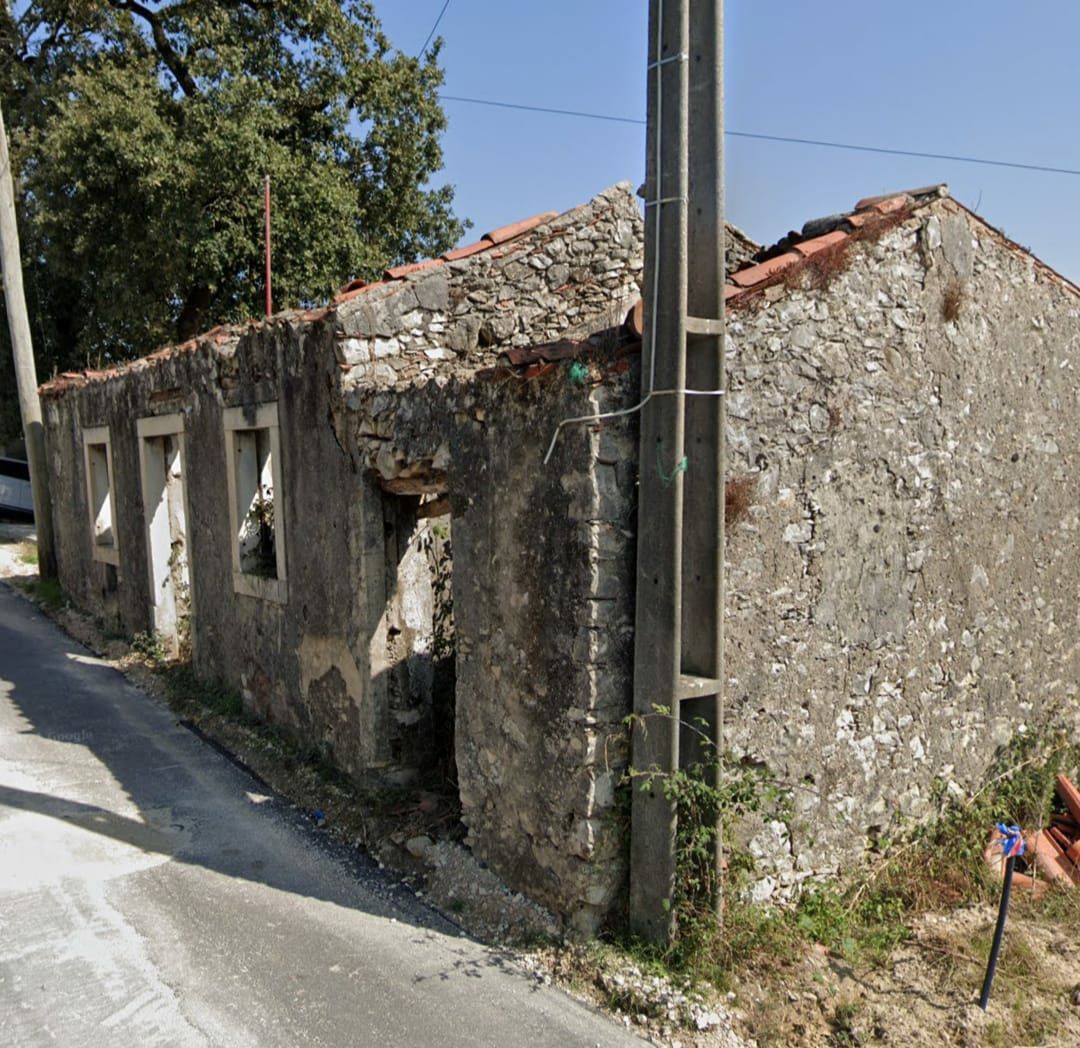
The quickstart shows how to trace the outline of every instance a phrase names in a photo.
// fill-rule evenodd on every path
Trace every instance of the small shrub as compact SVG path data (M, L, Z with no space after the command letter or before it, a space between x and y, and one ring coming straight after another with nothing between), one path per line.
M55 612L68 605L68 598L58 581L54 578L34 578L25 580L19 580L15 583L47 612Z
M725 485L725 524L731 526L746 518L749 514L750 507L754 504L754 499L758 480L758 476L753 474L729 479Z
M134 635L131 640L132 650L154 664L164 664L168 659L168 650L163 637L157 631L146 631Z
M809 288L815 290L825 290L837 276L849 267L851 240L846 239L812 256L807 262L805 284Z
M963 288L960 282L954 279L947 284L942 292L941 311L942 319L947 322L956 322L959 318L964 298Z

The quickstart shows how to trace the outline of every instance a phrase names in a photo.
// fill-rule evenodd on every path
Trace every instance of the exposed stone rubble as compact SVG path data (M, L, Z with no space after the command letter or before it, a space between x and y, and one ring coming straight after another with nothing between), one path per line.
M615 788L626 762L620 721L629 705L636 422L568 430L547 467L542 457L559 421L627 403L637 392L636 356L626 348L621 324L640 293L641 218L627 187L615 187L579 209L497 231L462 256L391 272L383 283L346 291L330 309L277 315L265 324L226 329L110 371L62 377L44 388L57 493L61 580L76 601L133 634L151 628L136 419L171 414L182 416L194 608L191 629L196 670L238 688L248 711L283 728L355 777L409 783L426 748L453 755L470 846L493 872L584 930L595 928L621 890L626 870L615 819ZM287 554L283 602L255 599L234 591L222 422L224 409L275 403L280 426L282 485L274 506ZM451 511L440 528L452 534L456 709L448 726L434 707L432 589L425 544L433 529L420 515L435 500ZM119 567L93 559L82 460L82 428L110 427ZM506 362L513 350L579 334L588 337L564 362L519 368Z
M521 236L472 255L414 271L402 279L360 289L336 307L334 326L338 359L346 371L346 385L392 387L447 374L448 366L474 368L493 364L502 349L534 345L562 338L587 338L603 328L618 330L639 294L643 236L640 212L624 183L602 193L590 203L559 216L553 216Z

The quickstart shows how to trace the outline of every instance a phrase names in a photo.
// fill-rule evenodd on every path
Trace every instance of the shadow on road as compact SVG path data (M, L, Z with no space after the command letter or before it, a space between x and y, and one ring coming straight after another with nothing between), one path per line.
M404 923L428 933L462 938L461 930L381 872L370 856L323 833L291 805L176 723L171 713L85 649L4 585L0 585L0 707L5 698L18 716L0 711L0 761L37 777L41 767L52 769L43 790L0 783L0 809L34 813L169 860ZM422 978L477 978L486 969L512 970L509 958L489 950L481 963L471 949L456 963ZM124 807L116 787L138 812L138 818L113 810L110 804Z

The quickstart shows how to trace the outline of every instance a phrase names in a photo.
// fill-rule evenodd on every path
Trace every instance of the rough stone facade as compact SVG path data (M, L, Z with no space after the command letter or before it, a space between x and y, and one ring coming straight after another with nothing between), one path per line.
M635 437L633 420L601 432L574 431L546 466L541 462L558 420L626 403L637 392L636 357L623 351L622 321L637 298L642 253L640 212L625 187L616 187L582 208L500 230L436 263L390 271L380 284L347 290L331 308L226 330L111 371L65 376L43 388L56 499L60 582L72 598L129 634L156 628L148 533L152 512L140 475L140 420L181 429L187 531L157 554L190 568L190 641L196 672L240 689L247 709L319 749L350 775L407 781L421 767L448 769L452 750L465 820L474 850L506 879L586 930L596 926L626 877L618 834L606 832L625 755L613 738L630 700ZM103 563L94 541L83 445L108 429L114 563ZM275 464L231 518L243 455L265 456L272 443L262 415L270 405L277 424ZM257 552L258 524L273 523L274 545L267 562L237 575L237 562ZM594 340L533 352L526 347L589 334ZM232 552L235 529L246 534L247 552ZM531 360L519 368L506 362L515 351ZM452 620L442 619L452 589Z
M960 794L979 782L998 747L1049 719L1077 725L1079 665L1075 595L1080 589L1080 446L1080 294L950 199L932 198L929 204L896 214L898 223L878 237L839 246L842 256L793 269L729 314L729 459L732 476L754 477L748 513L728 530L728 744L748 760L764 762L791 796L791 818L766 817L745 832L763 875L755 891L760 898L858 856L876 835L931 813L935 784Z
M589 931L621 900L627 828L614 797L626 763L624 720L631 706L637 417L566 429L549 463L542 460L559 420L629 407L640 397L637 357L622 322L639 295L642 225L635 200L620 186L575 211L508 227L437 261L390 271L381 284L348 288L330 308L210 336L113 372L66 377L44 389L62 585L79 601L131 633L155 626L137 419L181 417L193 657L199 673L240 687L247 707L321 749L351 775L407 778L451 737L469 844L507 882ZM764 899L859 855L875 834L929 813L935 784L961 792L978 781L998 747L1046 719L1077 721L1077 439L1080 300L1076 289L935 189L860 206L763 251L729 231L729 483L742 493L728 532L727 747L773 774L790 803L741 829L761 873L754 892ZM247 542L254 550L269 502L277 540L266 578L237 578L229 455L265 457L256 406L277 405L276 491L255 487ZM93 544L83 434L109 427L116 548L111 564Z

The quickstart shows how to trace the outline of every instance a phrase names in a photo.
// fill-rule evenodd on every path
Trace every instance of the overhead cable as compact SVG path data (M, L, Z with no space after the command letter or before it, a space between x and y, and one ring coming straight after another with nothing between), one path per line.
M900 149L760 133L726 130L725 136L730 137L862 152L1008 168L1044 173L1080 176L1080 169L960 155ZM644 119L581 111L519 104L494 100L442 94L440 100L572 117L641 126L645 124Z
M435 34L442 19L450 5L451 0L445 0L444 4L431 29L422 47L419 52L417 58L422 57Z

